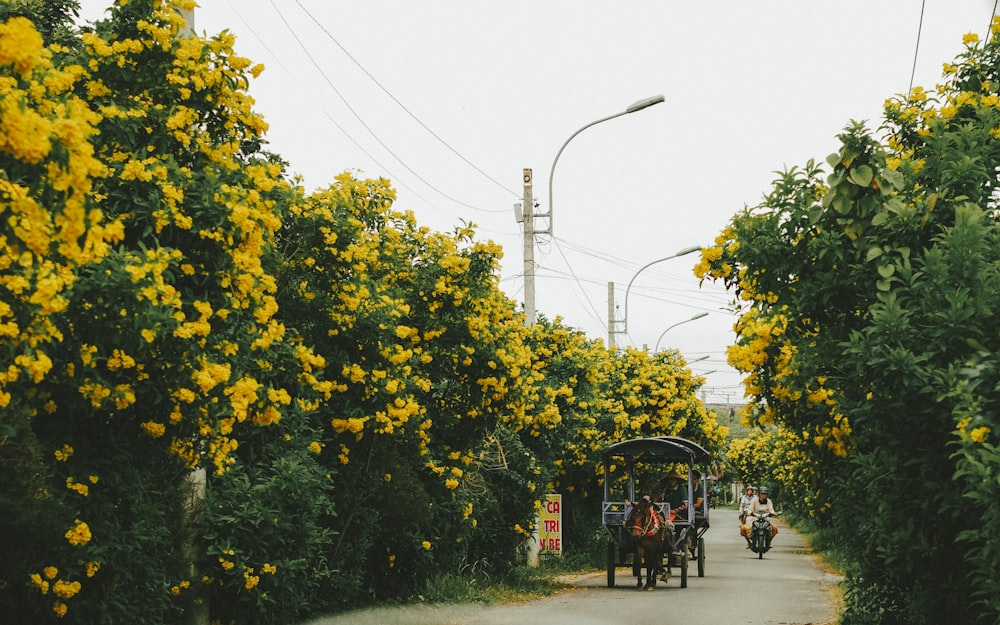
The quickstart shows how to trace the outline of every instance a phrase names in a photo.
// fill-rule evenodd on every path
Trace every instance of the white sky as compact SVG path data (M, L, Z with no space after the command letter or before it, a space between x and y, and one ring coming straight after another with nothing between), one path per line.
M619 320L623 317L626 285L635 277L628 301L628 335L617 335L618 344L679 349L691 363L694 373L707 374L703 397L712 402L742 400L740 376L725 363L724 349L734 341L733 315L723 310L732 297L710 283L700 287L692 272L697 254L665 261L636 274L640 267L693 245L710 245L736 212L759 201L781 169L824 158L838 147L836 136L852 118L880 124L883 101L915 84L931 89L941 78L941 66L961 52L963 33L985 35L996 0L687 1L506 0L502 2L463 0L203 0L195 14L195 30L212 35L226 28L237 36L236 51L268 68L250 89L269 125L269 148L284 157L310 190L328 185L339 171L357 170L360 177L390 177L398 191L397 208L414 211L420 225L449 232L464 219L478 224L480 235L504 246L501 288L519 303L524 299L522 226L515 222L513 204L522 200L522 168L532 168L537 212L549 211L549 175L559 147L578 129L646 97L663 94L665 103L588 128L570 142L558 160L553 179L554 237L538 236L536 302L538 312L607 341L608 282L614 282ZM82 0L84 21L96 19L111 0ZM664 331L704 311L709 316Z

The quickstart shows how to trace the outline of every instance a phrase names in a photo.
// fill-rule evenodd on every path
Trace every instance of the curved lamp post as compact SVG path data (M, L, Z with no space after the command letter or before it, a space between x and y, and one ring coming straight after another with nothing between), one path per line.
M703 249L699 246L692 246L681 250L672 255L652 261L642 267L633 275L628 284L625 293L624 316L621 321L622 325L622 330L612 330L611 332L619 334L626 334L628 331L628 298L631 287L634 281L642 271L655 264L692 253Z
M549 217L549 227L548 234L552 233L553 215L553 178L556 165L562 153L571 140L588 128L598 124L624 115L640 111L651 106L664 102L664 98L661 94L635 102L623 111L594 121L587 124L576 131L566 140L557 153L550 169L550 174L548 186L549 196L549 210L547 215L539 215Z
M660 342L669 330L673 328L683 324L689 322L702 318L709 314L706 312L702 312L682 321L676 323L670 326L661 334L656 343L654 349L654 353L657 353L659 350L659 346Z
M534 217L548 217L549 221L547 230L537 231L543 234L553 234L553 178L556 165L562 153L571 140L588 128L595 125L624 115L637 112L654 105L664 102L664 98L661 94L634 102L623 111L599 119L585 125L572 134L563 144L557 153L550 169L548 193L549 197L548 213L536 215L530 214L531 207L526 205L524 214L525 258L524 264L525 284L525 302L526 324L530 326L535 324L535 305L534 268L533 253L529 256L527 252L529 245L533 246L533 241L535 233L533 222Z

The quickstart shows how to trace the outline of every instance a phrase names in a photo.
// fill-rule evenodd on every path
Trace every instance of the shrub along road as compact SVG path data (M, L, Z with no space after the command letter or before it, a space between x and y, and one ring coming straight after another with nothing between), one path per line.
M666 584L660 582L654 591L637 591L630 567L616 570L616 588L608 588L605 571L568 578L569 589L546 598L521 604L496 606L408 607L355 612L313 622L309 625L502 625L576 625L659 622L669 616L669 621L689 625L717 625L721 623L739 623L743 625L827 625L837 622L836 585L841 578L822 569L817 557L809 551L801 537L783 523L771 551L761 560L745 547L745 542L738 534L735 511L719 509L706 536L706 558L705 577L697 578L695 566L689 569L688 588L680 589L678 573Z

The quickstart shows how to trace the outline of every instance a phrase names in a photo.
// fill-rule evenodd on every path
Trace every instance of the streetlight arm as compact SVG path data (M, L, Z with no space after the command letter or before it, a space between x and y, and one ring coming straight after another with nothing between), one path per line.
M553 233L553 182L555 167L562 153L572 139L585 130L597 124L628 114L640 111L650 106L664 102L664 98L661 94L646 99L640 100L627 107L624 111L607 116L591 122L582 127L572 134L562 145L554 158L550 171L548 190L549 192L549 202L547 215L538 215L542 217L548 216L549 220L549 234Z
M701 246L693 246L688 248L685 248L670 256L652 261L639 269L631 278L627 286L625 294L625 306L623 322L623 328L620 333L628 333L628 298L631 287L634 281L642 271L655 264L701 250Z
M595 125L628 114L627 110L597 120L589 123L576 131L564 142L557 153L550 169L550 174L548 186L549 196L549 205L547 214L539 215L541 217L549 217L549 233L551 234L553 230L552 224L553 222L553 182L555 167L562 153L569 143L578 135L585 130Z
M701 312L685 320L676 323L670 326L665 330L663 332L658 339L654 347L654 353L658 353L659 347L660 342L669 330L682 324L702 318L709 314L706 312Z

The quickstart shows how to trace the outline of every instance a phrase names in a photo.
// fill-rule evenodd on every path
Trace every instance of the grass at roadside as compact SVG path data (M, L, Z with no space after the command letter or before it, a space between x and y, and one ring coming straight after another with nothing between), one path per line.
M538 567L518 566L502 574L491 574L484 566L470 565L463 567L457 572L442 573L430 579L424 594L418 597L417 601L441 604L475 603L496 604L524 601L550 595L567 586L558 579L562 576L597 570L589 553L575 556L543 561Z
M844 576L851 564L851 554L846 551L835 541L821 531L811 519L803 519L790 515L785 520L802 536L806 544L817 557L824 571L833 575ZM844 603L844 583L838 583L830 587L831 598L837 607L837 613L842 615Z

